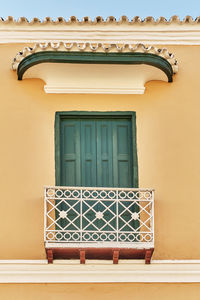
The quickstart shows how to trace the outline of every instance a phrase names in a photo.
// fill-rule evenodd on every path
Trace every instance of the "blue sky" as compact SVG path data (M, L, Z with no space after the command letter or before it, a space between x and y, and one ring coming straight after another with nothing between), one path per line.
M68 18L73 15L77 16L80 20L84 16L89 16L92 18L99 15L105 17L112 15L118 18L122 15L126 15L130 18L138 15L142 18L148 16L152 16L155 18L162 16L166 17L167 19L176 14L182 19L187 15L190 15L194 18L200 15L200 0L136 0L71 0L8 0L0 0L0 16L4 18L8 16L12 16L16 19L22 16L26 16L29 20L35 17L42 19L46 16L49 16L54 19L59 16L66 18Z

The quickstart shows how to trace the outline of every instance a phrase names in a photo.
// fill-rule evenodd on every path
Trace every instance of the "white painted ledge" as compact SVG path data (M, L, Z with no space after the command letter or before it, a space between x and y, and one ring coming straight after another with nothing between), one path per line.
M160 261L155 261L153 260L151 265L145 265L144 261L130 260L121 260L118 265L113 265L111 261L86 261L86 265L80 265L79 261L71 260L73 261L54 261L54 264L50 264L48 265L46 260L37 261L17 260L6 261L0 260L0 283L107 283L111 282L118 283L118 282L141 283L180 283L200 282L200 260Z
M82 43L86 42L99 43L120 43L141 43L155 45L200 45L200 28L199 24L189 25L191 24L179 25L172 24L170 25L153 25L137 26L123 25L119 26L111 25L107 26L103 25L98 27L92 26L77 26L77 24L68 26L58 25L57 23L56 27L35 25L35 26L24 25L18 26L13 26L8 24L0 25L0 43L24 43L47 42L52 41L57 42L61 41L68 42L74 42L76 41Z
M154 248L154 242L135 242L127 243L123 242L117 243L119 242L111 242L107 243L105 242L99 242L93 243L95 242L90 243L88 242L77 243L57 242L52 242L46 241L45 244L45 248L103 248L122 248L129 249L127 248L136 249L149 249Z
M71 88L59 86L44 85L44 89L46 93L63 94L144 94L145 88L146 87L128 89L118 88L75 88Z

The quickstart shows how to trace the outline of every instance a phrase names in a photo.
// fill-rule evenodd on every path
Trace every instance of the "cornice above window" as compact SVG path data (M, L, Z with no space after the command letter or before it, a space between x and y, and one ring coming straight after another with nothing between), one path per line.
M178 68L177 61L174 57L174 55L169 53L166 49L157 49L152 46L148 47L138 44L134 46L128 44L124 45L114 44L110 45L86 43L82 44L73 43L69 44L61 43L56 43L36 44L33 48L25 47L22 52L18 53L13 61L12 68L17 71L18 80L25 78L39 78L47 82L43 89L48 93L84 93L117 94L143 94L145 89L145 83L152 80L160 80L168 82L173 82L173 74L177 72Z

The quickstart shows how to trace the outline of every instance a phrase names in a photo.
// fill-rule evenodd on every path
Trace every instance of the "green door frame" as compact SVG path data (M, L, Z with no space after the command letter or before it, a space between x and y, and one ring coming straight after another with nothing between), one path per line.
M55 170L56 186L60 186L61 184L61 169L60 146L60 127L61 119L64 118L99 118L110 118L108 119L117 118L126 118L131 119L132 127L132 142L133 152L132 150L133 155L132 159L133 163L133 183L132 183L134 188L138 188L138 161L137 154L136 131L136 113L134 112L118 112L120 111L112 112L103 112L73 111L69 111L65 112L61 111L62 112L56 112L55 117Z

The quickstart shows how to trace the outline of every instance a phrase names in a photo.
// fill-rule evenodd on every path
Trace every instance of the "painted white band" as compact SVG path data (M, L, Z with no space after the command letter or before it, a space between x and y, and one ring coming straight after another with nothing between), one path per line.
M200 29L199 25L190 25L186 26L176 25L171 26L169 25L165 26L153 25L144 27L140 26L132 28L129 26L108 26L103 28L99 28L90 26L84 27L77 29L77 26L67 28L62 26L58 26L54 28L48 26L41 28L41 26L35 27L14 27L7 25L0 27L0 43L17 43L56 42L62 41L65 42L76 42L83 43L87 42L96 43L139 43L155 45L200 45Z
M80 265L79 261L62 262L55 261L55 263L48 265L46 261L41 261L44 263L40 263L32 261L22 261L21 259L20 263L17 261L0 261L0 283L89 283L124 282L141 282L156 283L160 282L167 283L176 283L180 282L184 283L195 282L200 282L200 261L152 261L152 265L145 265L143 261L120 261L118 265L113 265L112 262L108 262L102 261L97 263L97 261L87 261L85 265Z
M109 94L144 94L145 88L146 87L129 89L111 88L70 88L58 86L54 86L46 85L45 84L44 89L46 93L66 94Z

